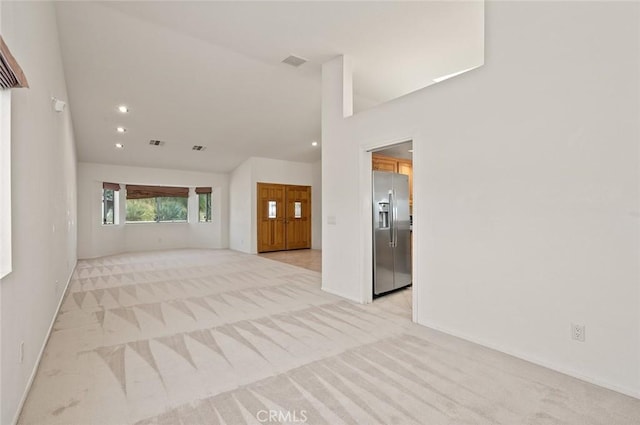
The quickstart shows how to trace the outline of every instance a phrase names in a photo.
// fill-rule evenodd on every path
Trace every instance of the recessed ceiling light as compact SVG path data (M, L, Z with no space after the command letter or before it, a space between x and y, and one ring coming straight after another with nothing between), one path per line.
M119 149L123 149L124 147L125 146L121 143L117 143L116 142L115 147Z
M120 105L118 108L118 110L122 113L128 113L129 111L128 107L124 105Z
M122 133L126 132L126 129L123 127L117 127L117 132Z
M314 141L310 144L315 147L316 146L318 145L318 142L316 141Z

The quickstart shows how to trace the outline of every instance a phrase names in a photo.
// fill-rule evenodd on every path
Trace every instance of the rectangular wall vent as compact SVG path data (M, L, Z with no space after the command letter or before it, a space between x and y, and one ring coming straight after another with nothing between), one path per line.
M202 151L206 149L206 147L199 145L194 145L192 148L192 150L198 151Z
M150 140L149 144L153 146L161 146L165 144L165 142L157 140Z
M283 63L296 67L298 67L307 62L307 60L303 58L294 55L290 55L282 61Z

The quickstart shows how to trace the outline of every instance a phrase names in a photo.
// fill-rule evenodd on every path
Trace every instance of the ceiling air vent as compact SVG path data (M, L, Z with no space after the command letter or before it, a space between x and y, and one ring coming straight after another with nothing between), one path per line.
M202 151L206 149L206 147L199 145L194 145L192 148L192 150L197 151Z
M149 144L153 146L162 146L166 143L165 142L157 140L150 140Z
M307 62L307 60L298 56L290 55L282 61L284 63L290 65L294 67L298 67Z

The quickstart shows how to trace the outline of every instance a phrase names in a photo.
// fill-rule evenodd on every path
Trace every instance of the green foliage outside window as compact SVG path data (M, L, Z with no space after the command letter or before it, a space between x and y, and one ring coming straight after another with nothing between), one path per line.
M110 189L103 189L103 193L102 206L103 206L102 213L103 224L107 225L114 224L115 222L114 190Z
M158 197L154 198L134 199L127 199L126 204L126 222L186 222L188 217L188 199L181 197Z
M211 222L211 193L198 194L199 200L199 222Z

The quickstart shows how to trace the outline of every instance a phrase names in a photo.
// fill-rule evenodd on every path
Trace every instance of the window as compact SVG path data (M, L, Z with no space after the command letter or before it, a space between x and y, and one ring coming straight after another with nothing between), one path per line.
M1 36L0 37L0 88L5 89L18 88L22 87L27 88L29 87L26 77L23 71L11 53Z
M277 202L275 201L268 201L268 218L273 219L277 218Z
M120 185L115 183L110 183L104 182L102 192L102 225L109 225L118 224L119 197L117 193L120 189Z
M155 186L141 186L127 185L126 218L126 223L155 222L187 222L188 214L188 188L167 187Z
M103 189L102 204L102 218L103 224L108 225L115 224L114 202L114 191L111 189Z
M2 37L0 35L0 279L12 272L12 236L11 232L12 226L11 183L11 93L10 88L28 88L28 82L21 68L9 50Z
M299 201L295 201L294 204L294 218L302 218L302 203Z
M155 198L135 199L127 199L126 204L126 222L187 222L188 213L187 198L177 197L153 197Z
M211 193L204 194L198 194L199 200L199 222L211 222Z
M12 224L11 220L12 216L11 195L11 133L10 129L11 119L11 92L8 90L0 90L0 278L4 277L12 271L12 236L11 232Z
M211 203L212 187L196 187L196 194L198 195L199 207L199 222L211 222L212 213L211 210Z

